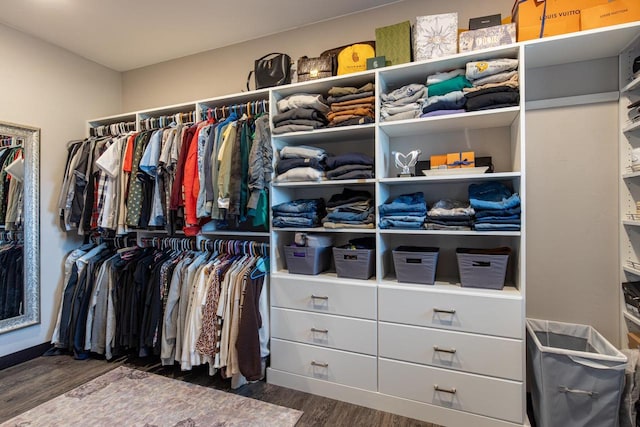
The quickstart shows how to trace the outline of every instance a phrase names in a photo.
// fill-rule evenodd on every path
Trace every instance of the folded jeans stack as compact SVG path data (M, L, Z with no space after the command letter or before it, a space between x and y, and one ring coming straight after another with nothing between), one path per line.
M327 101L329 103L330 111L327 115L327 119L329 120L328 127L346 126L373 123L375 119L375 108L374 83L368 83L359 88L351 87L332 87L329 91Z
M364 179L374 178L374 161L372 157L362 153L346 153L340 155L327 157L325 161L326 169L326 176L331 180Z
M325 115L330 110L325 100L321 94L295 94L282 99L277 102L277 110L279 112L272 117L274 128L272 134L281 134L290 132L305 131L326 127L328 121Z
M323 198L317 199L299 199L279 204L272 208L273 222L273 226L278 228L293 227L310 228L319 226L320 219L324 214L325 205Z
M418 229L422 228L426 218L427 206L423 193L417 192L418 193L404 194L399 196L388 203L381 205L379 209L380 220L379 225L381 229L399 228L400 229Z
M473 84L473 88L464 88L466 103L466 111L473 111L509 107L519 105L520 99L519 94L518 63L517 59L504 58L485 61L477 61L466 63L466 76Z
M462 90L473 86L465 75L465 70L461 69L452 70L452 71L436 73L427 77L427 92L428 96L422 106L422 113L420 117L428 117L460 113L465 112L466 99Z
M382 103L380 113L381 116L380 121L392 121L418 118L421 113L421 108L422 104L427 97L427 89L425 85L417 83L406 85L387 94L381 94L381 99Z
M427 218L425 228L431 230L470 230L472 225L472 218L475 212L468 202L447 199L443 199L435 203L427 213Z
M324 166L324 162L327 156L325 150L320 148L309 146L299 145L301 146L285 146L279 153L279 159L276 166L277 177L275 178L275 182L319 181L325 179Z
M513 192L503 184L495 181L485 182L487 183L475 184L471 184L468 190L470 203L475 212L474 229L478 231L519 231L521 226L521 214L520 199L518 194Z
M360 190L353 190L345 188L342 193L336 194L331 197L326 205L327 216L321 220L325 228L365 228L370 229L374 228L375 218L373 200L372 196L368 191Z

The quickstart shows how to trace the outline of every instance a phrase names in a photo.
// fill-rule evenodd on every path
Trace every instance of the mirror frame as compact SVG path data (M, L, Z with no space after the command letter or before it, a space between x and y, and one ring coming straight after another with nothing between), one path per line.
M24 314L11 318L0 320L0 334L38 324L40 323L40 214L39 174L40 168L40 129L33 127L4 122L0 122L0 134L20 137L24 139L25 174L23 192L23 200L24 272Z

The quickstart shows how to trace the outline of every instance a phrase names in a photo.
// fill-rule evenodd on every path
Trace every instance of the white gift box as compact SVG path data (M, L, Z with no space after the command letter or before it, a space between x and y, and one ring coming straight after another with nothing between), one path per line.
M421 16L416 17L416 23L414 27L413 36L414 60L417 61L457 54L458 24L458 17L457 13L447 13L444 14Z

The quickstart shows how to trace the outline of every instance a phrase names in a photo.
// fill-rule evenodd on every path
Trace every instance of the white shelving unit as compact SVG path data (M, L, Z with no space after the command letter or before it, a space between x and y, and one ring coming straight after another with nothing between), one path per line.
M298 198L329 197L345 188L371 191L377 206L400 194L422 190L429 205L444 196L466 199L469 184L494 178L512 187L522 197L522 231L510 232L300 228L272 229L268 232L217 231L203 234L263 239L271 242L271 365L267 374L267 382L447 426L506 426L527 425L525 396L526 204L525 137L526 74L550 66L615 57L620 57L620 239L621 281L640 280L640 222L625 216L636 211L635 201L640 201L640 172L629 172L631 148L640 147L640 127L626 122L626 106L640 99L640 79L631 79L630 61L640 54L640 24L634 23L586 31L364 72L89 120L87 127L133 121L194 110L198 119L229 104L240 104L260 99L267 100L273 113L278 99L297 93L324 93L332 86L356 86L375 81L378 112L380 93L414 82L424 82L427 75L459 67L469 61L507 57L520 59L521 106L488 111L385 123L377 119L374 124L273 135L274 151L289 145L317 145L337 154L351 151L367 153L375 158L375 179L309 183L274 182L270 190L271 205ZM292 242L296 231L332 235L336 247L355 237L374 237L376 242L376 271L370 280L344 279L331 270L315 276L288 274L282 248ZM419 147L424 155L473 150L477 156L492 156L496 172L488 175L422 176L398 179L390 151L407 152ZM513 249L504 290L473 289L460 286L454 253L456 247L509 247ZM441 248L435 285L414 285L397 282L390 250L399 245L434 246ZM602 101L601 93L534 102L565 105ZM625 310L623 300L620 319L632 330L640 330L640 320Z
M272 228L272 365L268 372L268 382L382 409L393 408L393 412L446 425L523 425L525 421L524 313L525 277L524 270L525 232L497 231L493 232L378 229L329 229L319 228ZM377 120L375 124L271 136L276 151L288 145L314 145L333 153L362 152L375 158L375 179L300 183L273 183L272 205L300 198L328 198L346 188L371 191L377 207L402 193L423 192L429 206L442 198L468 200L468 185L493 179L505 183L521 195L523 212L525 208L523 115L521 106L432 118L384 122ZM295 232L320 233L333 236L335 247L355 237L376 236L376 273L370 280L344 279L332 271L313 276L288 274L283 247L292 243ZM377 101L381 94L411 83L424 82L429 74L464 67L468 61L499 58L522 58L522 46L510 46L446 58L385 68L379 71L272 89L271 104L294 93L326 93L331 86L356 86L375 81ZM422 160L431 155L459 151L474 151L477 156L491 156L496 173L425 176L398 178L391 151L407 152L419 147ZM474 289L460 286L455 251L457 247L493 247L510 246L513 250L504 290ZM440 247L435 285L413 285L397 281L391 251L401 245ZM443 351L424 353L418 346L458 349L451 364L437 362ZM352 347L351 343L330 339L346 330L353 339L366 335L369 345ZM509 410L499 410L486 403L486 390L492 390L494 399L508 403ZM406 387L405 377L419 378L417 387ZM493 364L509 355L504 370ZM308 329L291 332L301 322ZM500 320L489 314L501 312ZM477 367L466 362L476 358ZM434 392L434 383L442 389Z
M632 167L633 150L640 150L640 121L629 123L628 106L632 103L640 100L640 77L634 75L632 68L634 59L640 55L640 36L639 35L619 51L619 85L620 89L619 110L619 125L620 129L619 144L620 161L619 168L621 175L619 186L620 213L622 217L620 225L620 242L621 282L640 282L640 216L636 202L640 202L640 172L628 172ZM621 334L620 341L624 347L628 346L627 332L640 332L640 320L628 311L622 290L620 301L621 307Z

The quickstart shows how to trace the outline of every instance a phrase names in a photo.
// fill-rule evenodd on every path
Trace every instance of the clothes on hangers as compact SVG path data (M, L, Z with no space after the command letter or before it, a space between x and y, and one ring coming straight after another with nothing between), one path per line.
M24 305L23 300L24 296L23 253L23 245L16 242L0 243L0 319L6 319L18 316L24 314Z
M271 179L273 154L270 142L268 114L237 116L234 111L228 117L217 120L213 118L194 124L183 124L184 120L193 119L192 115L179 114L158 119L145 119L143 127L161 125L166 127L106 137L93 137L69 143L64 177L58 204L62 229L69 231L77 228L79 234L88 235L95 231L112 230L122 234L138 229L165 229L171 234L180 228L188 235L196 235L204 224L212 222L213 229L238 228L249 221L252 227L266 228L268 224L268 186Z
M11 169L15 162L19 162L23 157L23 148L19 146L10 146L8 147L0 148L0 225L3 225L6 230L14 230L21 229L23 221L23 179L17 174L12 174Z
M268 283L266 249L253 242L217 241L211 251L201 252L177 250L177 244L182 245L186 239L150 239L151 243L161 247L132 247L116 251L105 244L85 245L70 253L65 261L65 285L52 341L56 348L68 350L78 358L86 358L92 352L104 355L107 359L131 353L141 357L158 355L164 365L180 364L183 371L207 363L212 376L219 369L224 377L233 378L236 385L261 379L264 374L264 359L268 354L268 316L267 291Z

